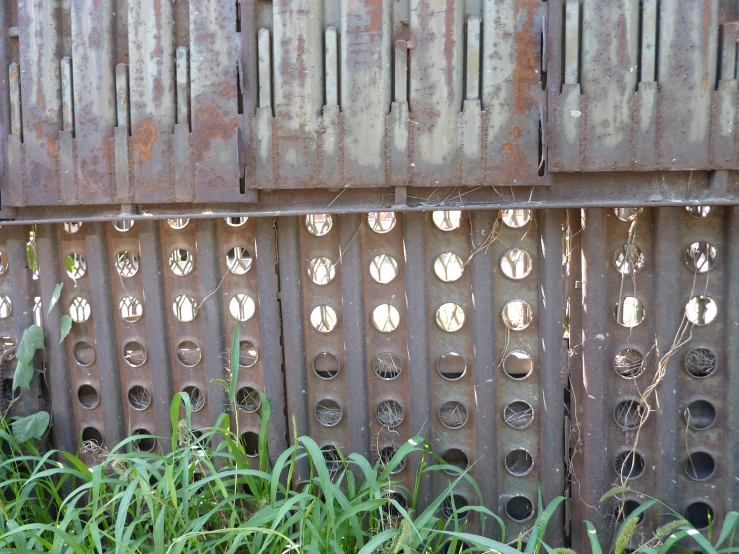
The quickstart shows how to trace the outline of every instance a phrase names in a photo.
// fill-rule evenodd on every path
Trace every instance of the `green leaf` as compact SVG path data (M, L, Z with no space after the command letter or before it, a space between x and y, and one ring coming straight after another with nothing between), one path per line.
M58 282L53 292L49 305L47 312L47 316L50 314L53 308L56 304L60 296L63 286L63 282Z
M64 314L59 318L60 340L60 345L65 340L69 333L71 329L73 321L69 314Z
M602 554L602 552L596 530L592 522L586 520L585 522L587 533L591 546L591 550L592 554Z
M31 272L35 272L38 267L37 253L36 252L35 243L30 242L26 245L28 264L28 266Z
M33 438L40 439L44 434L50 422L50 414L44 410L31 415L15 420L11 425L13 433L18 442L23 443Z
M16 352L17 363L13 381L13 388L14 392L18 388L28 390L33 376L34 370L32 362L36 350L44 348L44 332L42 328L36 325L32 325L26 329Z

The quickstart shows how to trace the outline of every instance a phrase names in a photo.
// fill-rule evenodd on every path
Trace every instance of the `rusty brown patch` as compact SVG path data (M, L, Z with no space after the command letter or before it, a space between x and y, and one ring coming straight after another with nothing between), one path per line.
M444 49L446 62L446 66L444 69L446 76L447 92L449 100L455 99L454 88L454 46L455 42L454 25L454 0L446 0L445 23L445 40Z
M523 114L536 107L536 100L531 94L532 87L539 87L539 76L537 72L539 44L540 38L538 33L534 32L534 26L535 14L541 3L536 0L525 0L516 4L516 15L519 10L524 10L527 16L521 27L521 30L515 33L515 68L513 73L514 95L513 107L516 114Z
M193 152L195 159L202 160L211 148L211 144L214 139L220 139L224 141L230 140L235 133L238 125L238 120L236 116L226 122L222 113L213 106L205 105L197 108L193 115L193 128L196 133L197 138L193 142Z
M134 150L139 150L140 152L138 158L142 163L151 160L152 148L157 136L157 130L155 125L149 121L142 121L137 127L133 135L133 142Z
M369 22L363 29L364 33L369 33L369 39L371 44L382 37L382 32L383 17L382 8L382 0L366 0L364 3L364 8L367 12L369 16Z

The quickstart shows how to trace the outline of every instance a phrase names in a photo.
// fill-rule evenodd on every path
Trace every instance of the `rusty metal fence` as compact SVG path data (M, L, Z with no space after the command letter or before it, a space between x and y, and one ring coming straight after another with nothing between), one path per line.
M315 438L333 462L335 447L381 460L419 432L441 458L468 470L479 481L484 504L505 519L510 535L526 531L537 516L537 485L546 501L567 494L572 509L556 513L549 540L584 552L583 518L595 521L603 540L645 497L635 493L625 503L599 504L600 495L621 483L665 500L699 528L739 506L737 334L739 300L737 104L739 100L739 1L651 0L248 0L17 0L0 4L0 220L0 352L9 352L32 322L44 325L48 342L29 392L13 398L13 357L1 354L4 408L14 415L52 412L52 445L89 456L132 434L170 434L169 401L180 390L193 397L195 427L207 426L228 406L217 380L226 377L231 333L239 321L238 419L248 451L257 455L261 390L271 403L270 454L288 446L292 422ZM58 308L73 318L71 333L61 345L58 312L47 315L56 284L64 282ZM442 490L450 477L440 474L422 483L422 499ZM638 524L644 534L664 521L650 514ZM407 482L418 461L409 458L396 475ZM454 503L475 502L473 491L460 486ZM133 444L140 449L167 448L143 437Z

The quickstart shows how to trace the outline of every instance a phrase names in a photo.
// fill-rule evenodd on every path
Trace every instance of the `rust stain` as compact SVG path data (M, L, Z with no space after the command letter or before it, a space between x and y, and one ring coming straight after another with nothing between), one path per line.
M43 139L44 133L44 129L43 122L39 119L36 123L35 127L36 133L36 138L39 142Z
M143 121L138 126L133 135L133 142L134 150L139 150L140 152L138 158L143 164L151 159L152 148L157 136L157 130L155 125L149 121Z
M519 144L522 133L520 127L514 125L511 130L511 140L503 145L503 150L505 155L504 166L504 174L509 172L516 174L520 169L530 165L525 155L520 149Z
M706 57L708 52L708 43L710 31L710 15L711 3L715 0L704 0L703 7L702 34L702 49L701 51ZM704 64L704 74L701 85L703 93L707 91L709 84L708 64Z
M57 137L50 133L47 137L47 151L48 155L53 157L57 155Z
M455 42L454 29L454 0L446 0L445 19L445 39L444 50L446 62L446 66L444 70L446 74L446 80L448 99L450 102L455 98L454 91L454 46Z
M226 121L221 113L214 106L202 105L196 109L193 115L193 127L197 129L197 140L193 140L193 152L195 159L203 160L211 149L211 144L214 139L220 139L224 141L230 140L236 132L238 124L238 118L234 116L231 120Z
M362 30L367 33L369 33L369 40L371 44L382 37L382 4L381 0L366 0L365 5L365 9L369 16L369 22Z
M514 94L513 109L516 114L523 114L535 108L537 103L531 93L532 87L539 87L538 62L538 55L540 38L538 33L534 32L534 15L539 4L538 0L527 0L516 4L516 14L514 14L514 22L519 10L523 10L528 15L521 26L521 30L515 33L515 61L513 75ZM517 134L520 135L520 128Z

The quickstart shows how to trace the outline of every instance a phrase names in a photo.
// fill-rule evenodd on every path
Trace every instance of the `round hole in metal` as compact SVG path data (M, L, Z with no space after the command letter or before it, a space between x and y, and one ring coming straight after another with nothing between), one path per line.
M526 521L532 517L534 513L534 506L532 501L528 498L522 495L512 496L506 503L505 508L506 515L512 520L518 522L522 522Z
M525 448L515 448L508 453L505 458L504 464L508 472L515 476L524 476L531 472L535 463L530 453Z
M146 410L151 404L151 394L148 389L141 385L135 385L130 387L127 394L127 398L130 406L135 410L140 411Z
M442 455L442 460L447 464L457 468L461 471L457 471L450 469L443 469L444 472L450 475L460 475L461 472L466 470L469 466L469 460L467 455L461 450L456 448L452 448L445 451Z
M622 452L617 455L614 461L614 469L618 475L625 479L633 479L641 476L645 468L645 460L641 454L632 450Z
M507 227L515 229L520 228L528 224L532 218L532 210L528 209L505 209L500 212L501 219Z
M306 216L305 224L308 231L315 236L323 236L329 233L333 224L332 216L328 214L312 214Z
M241 322L245 322L252 318L256 310L256 306L254 300L248 295L244 293L238 293L232 297L229 302L229 312L234 319Z
M85 409L94 409L99 403L99 394L96 388L90 384L83 384L78 389L77 396L80 403Z
M533 408L528 402L521 400L515 400L506 405L503 411L504 422L511 427L517 429L523 429L529 426L533 422L534 416L534 412Z
M614 516L619 523L623 522L627 518L642 505L634 500L628 499L621 502L614 508ZM644 517L644 513L642 511L637 518L637 523L641 523Z
M248 386L246 386L239 389L236 394L236 402L238 407L242 410L248 413L254 413L258 411L261 406L261 398L258 390Z
M178 230L183 229L189 224L190 218L172 218L167 220L168 225L173 229Z
M173 313L178 320L185 323L193 321L197 315L198 311L198 306L194 298L188 295L182 294L176 296L172 305Z
M3 398L9 402L19 397L20 395L20 389L13 391L13 379L9 378L7 379L3 379Z
M621 350L615 355L613 367L620 376L626 379L634 379L641 375L646 370L643 355L637 349L628 347Z
M4 319L9 318L12 314L12 304L11 300L9 296L4 294L0 294L0 319Z
M168 261L170 269L174 275L181 277L189 275L194 270L194 257L189 250L182 248L176 248L169 255Z
M64 231L69 234L74 234L78 232L82 228L83 224L82 222L64 222L62 225Z
M194 342L190 340L183 340L176 346L176 355L180 363L185 367L192 368L198 365L202 358L201 348Z
M379 453L382 469L386 468L389 465L393 458L397 453L397 447L390 445L382 448ZM389 473L392 475L400 473L406 466L406 457L402 457Z
M628 328L632 328L637 326L642 323L645 317L645 309L641 300L635 297L627 296L621 299L614 308L614 315L618 324Z
M335 473L341 470L343 464L340 452L335 445L327 445L320 448L329 473Z
M449 332L456 332L463 326L465 319L465 314L463 308L457 304L452 302L442 304L437 310L435 317L435 321L437 325L441 330Z
M372 363L373 371L380 379L387 380L392 380L398 377L401 373L403 366L401 358L393 352L381 352L375 356Z
M93 363L95 359L95 350L89 342L83 340L76 342L73 348L73 356L75 360L80 366L87 367Z
M452 231L460 227L461 223L461 218L462 212L453 210L449 211L434 211L432 215L432 220L437 228L442 231Z
M643 212L643 208L639 207L627 207L625 208L614 208L614 213L619 220L624 221L633 221Z
M143 315L143 305L137 298L130 296L124 296L119 302L119 308L120 314L123 320L129 323L134 323L140 320Z
M713 456L707 452L703 451L690 452L684 462L684 471L689 478L696 481L703 481L709 479L714 473L716 468L716 464Z
M83 255L75 252L66 255L64 264L67 275L74 280L82 278L86 274L87 268L87 264Z
M383 497L395 502L405 510L407 510L409 505L406 497L401 491L387 490L383 492ZM401 514L396 505L391 502L388 502L380 507L380 511L391 518L396 519L401 517Z
M254 343L248 340L241 340L239 344L239 366L245 368L253 367L257 363L259 356L258 349Z
M336 271L335 270L335 264L328 258L324 256L320 256L312 259L308 265L308 275L310 280L314 283L321 286L326 285L334 279Z
M315 417L320 424L328 427L332 427L339 424L343 417L343 410L337 402L331 399L322 399L316 404L315 411Z
M645 264L645 256L638 246L629 243L625 244L615 252L613 261L615 267L621 274L628 275L636 273L642 270Z
M466 407L461 402L455 401L448 401L439 408L438 417L441 423L446 427L452 429L458 429L464 426L468 419L468 413Z
M699 378L704 378L713 374L717 367L717 358L715 353L710 349L703 347L694 348L687 353L684 360L684 366L687 372L693 376Z
M618 403L614 411L614 419L617 425L624 430L633 430L638 428L648 417L648 410L646 405L635 399L629 399Z
M193 412L197 412L201 410L205 405L206 400L206 396L204 391L198 387L194 385L188 385L181 390L189 395L192 409Z
M228 217L224 218L227 225L234 227L239 227L245 224L248 220L248 216L243 216L241 217Z
M7 256L4 252L0 251L0 275L4 275L7 271L9 266L8 265L8 261Z
M124 250L117 253L114 260L117 271L123 277L129 278L134 276L138 272L140 264L138 254L128 250Z
M396 214L393 212L369 212L367 218L370 229L377 233L387 233L395 227L396 221Z
M514 248L506 252L501 258L500 265L502 271L509 279L519 280L524 278L529 275L533 267L533 261L529 253L522 249Z
M704 502L694 502L687 507L684 513L685 519L696 529L700 530L708 527L714 519L714 512L710 505Z
M697 206L686 206L685 208L688 213L693 217L698 218L703 218L707 217L711 214L713 210L713 206L704 206L701 205Z
M392 304L381 304L373 309L371 320L373 325L379 332L388 333L396 330L400 322L400 315L397 309Z
M470 504L464 496L457 494L452 494L446 498L442 503L441 509L443 517L447 519L454 518L460 521L464 520L468 517L470 512L466 509Z
M437 257L434 263L434 271L436 275L441 281L448 282L454 282L461 278L464 271L464 264L460 257L456 253L450 252L444 252Z
M702 326L707 325L714 321L717 315L717 303L707 296L701 295L692 298L687 304L685 308L685 314L689 321L695 325Z
M466 372L466 358L461 354L452 351L441 354L437 360L436 365L438 373L446 380L454 381L463 377Z
M153 451L156 445L156 440L152 437L152 432L143 428L139 428L141 429L137 429L133 432L133 436L137 437L133 442L136 449L142 452L149 452Z
M74 322L81 323L85 322L90 318L91 312L91 308L89 302L84 298L78 296L73 298L69 306L69 314ZM2 307L0 304L0 318L2 318Z
M113 222L114 228L120 232L126 232L130 230L134 227L135 221L133 220L117 220Z
M310 317L312 327L317 331L323 333L329 333L336 327L338 319L335 310L327 305L318 305L312 311Z
M254 458L259 455L259 434L252 431L248 431L241 434L241 444L244 449L246 456Z
M245 247L239 246L234 246L228 250L226 257L226 261L228 269L230 272L236 275L242 275L247 273L250 269L253 263L253 259L249 251Z
M387 284L393 281L397 276L399 272L397 261L391 256L387 254L379 254L372 259L369 266L369 272L372 278L377 282L381 284Z
M512 331L521 331L527 328L533 320L533 312L529 304L522 300L512 300L505 304L502 313L503 323Z
M379 403L376 409L376 417L381 426L390 429L394 428L400 425L404 418L404 409L399 403L394 400L386 399Z
M132 367L140 367L147 361L147 352L144 346L137 341L129 341L124 345L123 352L123 359Z
M328 352L319 352L314 358L312 364L313 370L318 377L325 380L330 380L337 376L340 370L340 364L336 356Z
M528 353L520 350L513 350L506 355L503 361L503 370L508 377L515 380L523 380L530 376L533 371L533 361Z
M97 451L101 447L103 443L103 439L102 434L97 428L90 426L83 428L82 435L82 442L88 444L83 446L82 450L88 450Z
M714 266L717 254L717 249L708 242L704 241L697 241L687 247L684 254L684 260L687 266L691 271L699 273L706 273Z
M716 420L716 408L712 403L706 400L695 400L688 405L684 411L684 418L688 426L696 430L704 430L713 426Z

